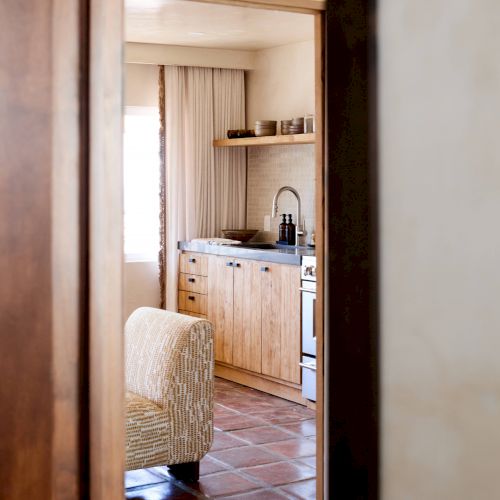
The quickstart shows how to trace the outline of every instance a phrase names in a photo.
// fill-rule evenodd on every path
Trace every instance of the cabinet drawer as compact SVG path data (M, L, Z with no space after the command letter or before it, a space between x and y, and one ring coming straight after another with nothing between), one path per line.
M208 272L208 261L207 256L202 254L196 253L187 252L185 253L181 253L180 258L180 273L198 275L203 276L207 276Z
M181 310L198 313L206 315L207 313L207 295L198 294L193 292L179 291L178 300L178 309Z
M182 310L177 311L181 314L187 315L203 319L207 319L207 316L203 314Z
M193 292L201 294L207 294L207 277L191 274L185 274L181 273L179 276L179 290L184 291Z

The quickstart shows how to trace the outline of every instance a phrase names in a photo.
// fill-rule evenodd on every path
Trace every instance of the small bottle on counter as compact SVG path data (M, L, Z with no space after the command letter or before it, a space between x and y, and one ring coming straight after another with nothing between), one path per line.
M292 219L292 214L288 214L289 219L287 225L286 223L287 231L287 237L288 245L295 245L296 243L295 241L296 237L295 224L293 224Z
M288 240L287 233L286 214L281 214L282 220L282 221L279 226L279 233L278 238L279 242L287 242Z

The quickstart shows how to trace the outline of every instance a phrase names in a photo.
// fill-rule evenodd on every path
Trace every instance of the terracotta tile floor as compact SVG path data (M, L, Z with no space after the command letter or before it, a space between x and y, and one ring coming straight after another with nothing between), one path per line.
M315 415L313 411L291 402L221 379L215 379L215 430L213 447L200 464L200 479L198 483L185 483L172 478L164 466L127 472L125 476L126 498L140 500L156 500L214 498L238 499L242 500L307 499L315 499Z

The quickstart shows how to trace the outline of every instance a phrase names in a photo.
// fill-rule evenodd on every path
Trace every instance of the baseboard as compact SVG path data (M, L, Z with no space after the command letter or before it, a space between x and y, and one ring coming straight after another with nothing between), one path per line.
M216 362L215 367L215 376L238 383L261 391L302 405L307 406L307 400L302 397L301 387L295 384L285 383L272 380L266 376L262 376L243 370L221 364Z

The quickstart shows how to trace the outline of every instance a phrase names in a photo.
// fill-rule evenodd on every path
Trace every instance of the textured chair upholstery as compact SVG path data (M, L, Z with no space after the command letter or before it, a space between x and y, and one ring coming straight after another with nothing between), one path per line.
M154 308L138 308L129 318L125 326L126 412L126 470L163 465L183 464L197 462L209 451L213 438L213 327L208 321Z

